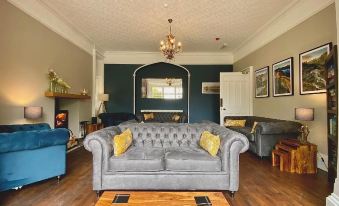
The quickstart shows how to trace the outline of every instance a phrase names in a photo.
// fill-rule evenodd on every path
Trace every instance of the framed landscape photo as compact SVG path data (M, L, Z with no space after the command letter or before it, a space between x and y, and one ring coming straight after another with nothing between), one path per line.
M325 61L330 51L333 43L329 43L313 49L302 53L299 56L300 72L299 70L300 82L300 94L304 95L305 94L313 94L326 92L326 80Z
M220 83L218 82L202 82L202 94L220 94Z
M265 67L255 71L255 97L258 98L262 98L269 97L269 66Z
M285 96L292 96L293 94L293 57L290 57L290 58L283 60L272 65L273 87L273 95L274 97Z

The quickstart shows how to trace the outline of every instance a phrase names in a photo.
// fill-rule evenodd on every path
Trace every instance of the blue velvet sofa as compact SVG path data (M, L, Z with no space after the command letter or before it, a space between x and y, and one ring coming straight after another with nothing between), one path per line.
M134 114L130 113L122 112L118 112L120 113L102 113L98 115L102 122L104 127L116 126L124 122L132 120L138 121L138 119Z
M53 177L57 177L64 174L66 170L66 145L69 139L69 133L67 129L51 129L49 125L44 123L39 124L9 125L0 125L0 191L2 191L18 187Z

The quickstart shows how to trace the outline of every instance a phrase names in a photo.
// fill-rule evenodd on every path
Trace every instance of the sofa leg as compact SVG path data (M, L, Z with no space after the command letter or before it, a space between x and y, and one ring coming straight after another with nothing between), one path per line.
M96 191L96 196L98 200L100 197L100 190L96 190L95 193Z
M57 176L57 182L59 185L60 182L61 176L59 176L61 175Z
M235 194L235 191L230 191L230 194L231 198L234 198Z

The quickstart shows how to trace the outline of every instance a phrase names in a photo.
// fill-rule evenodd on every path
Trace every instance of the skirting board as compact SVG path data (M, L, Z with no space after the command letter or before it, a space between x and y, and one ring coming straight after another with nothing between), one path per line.
M322 170L327 172L329 170L327 169L328 163L328 156L319 152L317 154L317 167ZM323 158L326 164L325 166L324 162L321 159L321 157Z
M331 195L326 198L326 206L339 206L339 198L336 194L332 193Z

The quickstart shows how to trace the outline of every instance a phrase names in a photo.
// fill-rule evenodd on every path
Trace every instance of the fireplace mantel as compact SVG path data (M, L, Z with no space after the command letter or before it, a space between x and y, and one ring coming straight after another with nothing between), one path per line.
M45 96L47 97L56 98L73 99L89 99L92 97L88 95L74 94L68 93L64 93L48 92L49 91L45 92Z

